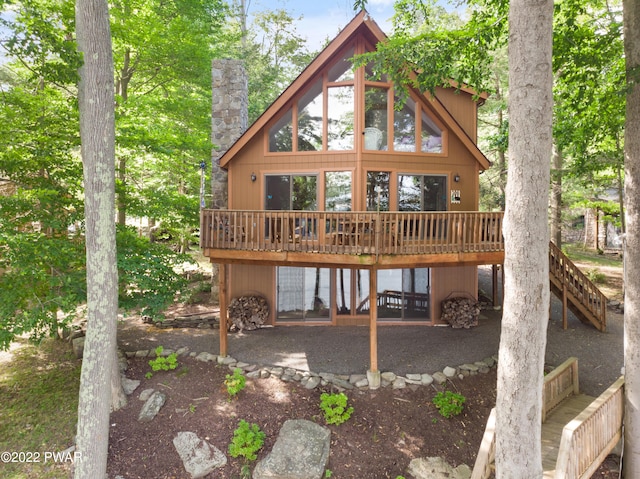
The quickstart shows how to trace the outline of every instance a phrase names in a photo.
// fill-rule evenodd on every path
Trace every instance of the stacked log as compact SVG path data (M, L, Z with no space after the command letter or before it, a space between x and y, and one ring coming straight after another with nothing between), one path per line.
M474 299L465 297L458 297L446 299L442 302L442 319L448 322L452 328L463 328L467 329L478 325L478 317L481 309L479 302Z
M173 318L166 318L161 321L154 321L147 317L143 317L144 322L152 324L157 327L162 329L175 328L219 328L219 314L212 312L207 312L205 313L197 313L180 316Z
M231 331L237 330L241 331L246 330L254 330L262 327L269 317L269 307L265 298L260 296L243 296L232 299L227 309L230 324L229 329Z

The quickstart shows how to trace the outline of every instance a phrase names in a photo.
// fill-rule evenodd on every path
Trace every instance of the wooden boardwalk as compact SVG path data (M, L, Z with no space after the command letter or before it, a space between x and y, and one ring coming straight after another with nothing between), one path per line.
M542 462L545 478L552 478L554 477L561 440L564 427L573 419L581 413L586 407L590 405L595 398L584 394L578 394L567 398L548 414L546 421L542 425Z

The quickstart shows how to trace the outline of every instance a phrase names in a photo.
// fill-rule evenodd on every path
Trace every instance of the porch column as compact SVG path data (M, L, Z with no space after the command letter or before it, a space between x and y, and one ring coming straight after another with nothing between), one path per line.
M378 368L377 328L377 270L370 270L369 300L370 302L370 309L369 313L370 317L370 370L367 371L367 377L370 389L378 389L380 386L380 372Z
M219 305L220 309L219 334L219 354L222 358L227 356L227 327L228 321L227 314L227 265L224 263L219 263Z

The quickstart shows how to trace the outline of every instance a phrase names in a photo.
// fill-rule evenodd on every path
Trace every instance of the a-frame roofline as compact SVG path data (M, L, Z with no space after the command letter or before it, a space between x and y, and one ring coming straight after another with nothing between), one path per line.
M282 93L230 148L220 157L220 167L226 167L233 157L257 134L261 131L272 118L286 106L296 94L330 62L334 60L336 54L357 35L361 35L374 45L380 42L386 41L388 37L366 11L362 10L352 20L322 51ZM489 168L491 164L474 142L452 116L437 97L430 96L426 97L419 92L413 90L416 94L424 98L426 102L441 119L449 130L460 139L465 146L472 154L483 170ZM468 94L477 94L472 90L465 86L451 85Z

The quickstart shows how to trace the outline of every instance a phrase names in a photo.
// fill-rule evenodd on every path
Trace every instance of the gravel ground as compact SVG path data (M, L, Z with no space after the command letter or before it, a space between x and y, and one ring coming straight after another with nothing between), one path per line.
M266 328L250 332L229 334L228 354L240 361L265 365L275 365L319 372L332 372L338 374L364 373L369 368L369 330L365 327L300 327ZM378 328L378 366L381 371L392 371L398 374L415 373L433 373L447 367L480 360L498 353L502 311L489 309L481 312L478 327L470 329L453 329L449 327L382 326ZM547 347L545 360L548 365L557 366L571 356L578 356L581 391L596 397L620 376L623 363L623 316L609 310L607 333L601 333L591 326L583 324L569 312L568 330L562 330L560 301L552 295L551 319L548 326ZM219 331L210 329L160 329L143 323L137 318L133 317L120 323L118 340L121 348L127 351L153 348L161 344L166 348L189 347L190 351L219 353ZM487 289L487 270L480 269L480 288L490 292L490 281Z

